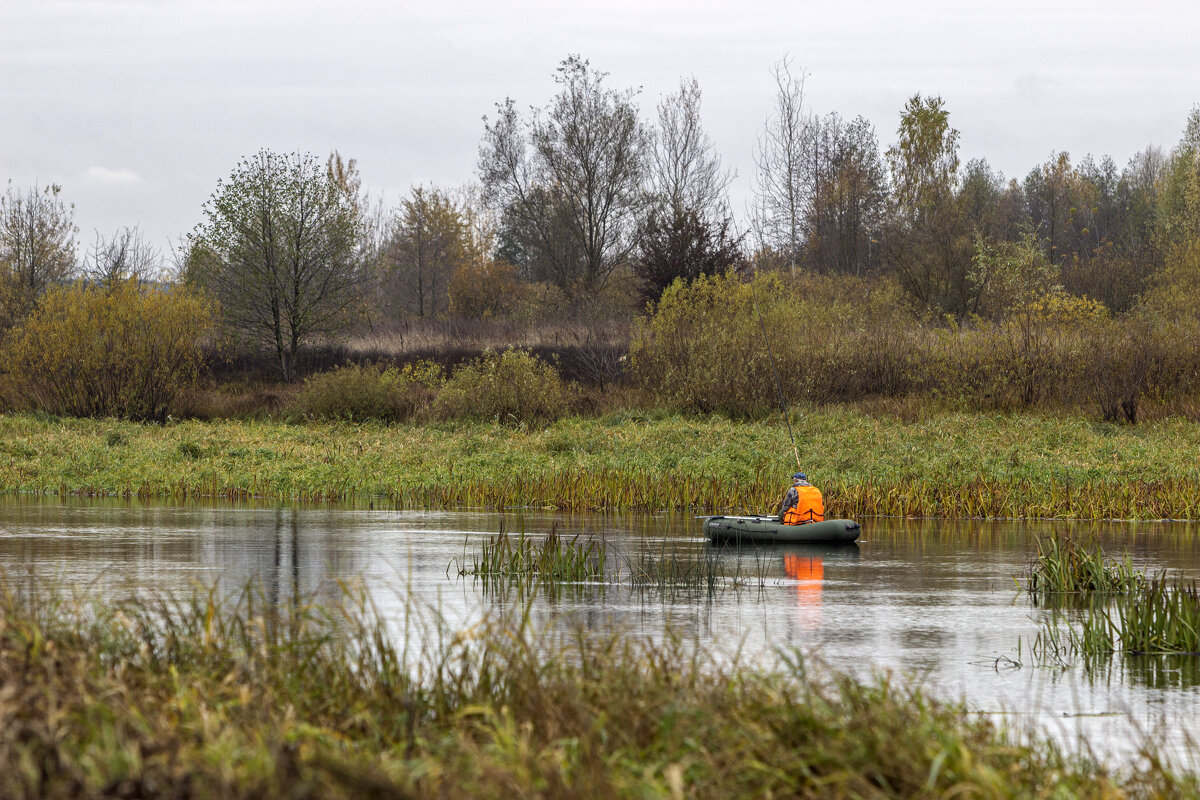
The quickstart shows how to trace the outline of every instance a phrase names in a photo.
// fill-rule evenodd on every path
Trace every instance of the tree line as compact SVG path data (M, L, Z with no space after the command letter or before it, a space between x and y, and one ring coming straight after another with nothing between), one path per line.
M1095 301L1116 314L1132 309L1149 288L1194 272L1200 247L1200 108L1191 112L1181 141L1169 151L1149 146L1120 168L1111 158L1056 153L1019 179L1004 177L982 158L960 163L959 138L944 99L915 94L903 105L892 143L884 148L870 120L814 113L804 100L805 75L788 58L774 65L772 101L755 145L752 199L741 214L732 209L727 191L734 177L702 125L702 87L691 77L659 101L648 123L635 89L611 87L608 75L578 56L568 56L553 75L558 90L546 107L521 110L514 98L503 99L483 121L475 184L459 190L417 185L392 209L366 195L355 160L265 150L244 159L217 186L168 271L161 253L147 246L136 228L121 230L79 253L72 210L58 185L22 190L10 184L0 204L0 326L18 325L48 286L80 278L98 284L169 277L206 292L218 305L224 332L272 353L282 378L294 380L298 353L307 341L370 321L384 326L401 320L512 315L532 303L583 313L633 316L675 282L715 274L772 271L849 275L894 281L917 314L958 323L1001 318L1020 302L1052 292Z

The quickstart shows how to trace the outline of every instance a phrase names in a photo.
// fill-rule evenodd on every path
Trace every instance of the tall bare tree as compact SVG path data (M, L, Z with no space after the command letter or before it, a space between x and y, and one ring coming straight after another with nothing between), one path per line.
M478 169L488 200L511 217L510 229L520 231L526 251L536 251L536 258L569 298L578 300L592 296L604 288L617 266L626 263L636 241L636 229L647 199L644 189L650 134L638 118L635 89L613 90L603 86L607 74L595 70L580 56L570 56L561 63L554 78L560 90L547 108L533 111L524 121L511 98L498 105L495 121L485 120L485 135L480 147Z
M206 287L219 302L226 326L275 352L282 378L289 381L295 379L299 347L315 335L337 331L349 322L351 308L360 300L366 285L362 206L351 162L350 173L340 179L310 154L276 154L265 150L240 162L228 179L221 182L204 207L205 220L190 236L189 278Z
M776 88L772 108L759 135L754 155L754 203L749 214L754 235L760 250L770 249L782 255L786 264L794 272L804 240L803 217L808 188L805 181L805 139L809 124L809 116L804 107L805 72L793 74L791 57L785 57L771 68Z
M0 200L0 325L7 327L27 315L47 287L68 278L75 268L76 243L74 237L77 230L73 220L73 204L66 204L60 198L61 186L54 184L43 187L33 186L23 192L13 187L10 181L5 194Z
M651 163L652 190L659 205L678 218L690 211L709 221L721 221L729 216L727 188L736 175L731 169L725 168L702 124L700 112L702 91L695 77L681 79L678 92L663 97L658 106L658 127L655 132Z

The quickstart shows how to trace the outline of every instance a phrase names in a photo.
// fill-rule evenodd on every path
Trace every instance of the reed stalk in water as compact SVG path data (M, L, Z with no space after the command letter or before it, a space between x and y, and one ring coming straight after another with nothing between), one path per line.
M1134 568L1128 555L1118 561L1108 558L1098 543L1085 544L1069 537L1052 536L1037 541L1038 552L1026 576L1026 587L1031 594L1038 595L1066 593L1127 593L1137 591L1147 583L1145 574Z

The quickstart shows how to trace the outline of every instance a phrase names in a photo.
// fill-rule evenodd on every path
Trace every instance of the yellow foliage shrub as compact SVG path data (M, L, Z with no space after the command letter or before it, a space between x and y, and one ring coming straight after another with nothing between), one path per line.
M173 397L196 378L202 363L201 342L210 329L214 309L206 299L183 287L145 288L130 280L102 290L80 285L50 289L24 323L9 332L0 350L11 406L55 414L98 417L113 416L141 420L164 420Z
M351 364L315 375L306 379L296 404L298 412L315 417L355 421L370 419L394 421L408 418L431 402L444 379L442 368L433 362L421 361L414 364L405 364L402 368Z
M451 313L457 316L471 318L487 318L511 313L521 304L524 293L524 286L514 266L506 262L489 259L477 259L458 268L451 277L448 289Z
M465 419L488 420L511 424L553 421L570 411L571 389L563 382L555 368L524 350L511 348L501 353L488 350L478 358L458 368L438 393L433 409L436 416L442 419Z

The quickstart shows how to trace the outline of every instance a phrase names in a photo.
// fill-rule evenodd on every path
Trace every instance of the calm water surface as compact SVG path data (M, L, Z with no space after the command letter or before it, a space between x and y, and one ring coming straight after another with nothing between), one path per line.
M973 712L1037 726L1074 747L1083 739L1096 752L1122 759L1147 736L1181 758L1190 759L1192 722L1200 708L1200 656L1142 661L1118 659L1099 673L1034 663L1028 649L1050 611L1035 607L1014 585L1035 552L1036 539L1056 531L1097 537L1112 554L1130 553L1137 567L1200 578L1200 526L1176 523L1108 524L865 520L860 544L847 547L762 547L714 552L700 534L700 524L690 516L566 516L544 513L501 516L493 513L392 511L340 506L176 505L114 501L7 500L0 502L0 566L11 574L32 571L90 596L126 596L130 591L163 590L182 592L216 581L229 592L255 580L277 602L299 593L338 596L337 578L360 579L388 620L399 622L412 598L438 610L453 626L468 625L514 599L457 576L458 566L477 555L484 540L503 528L541 535L551 531L605 537L610 580L532 601L534 623L549 628L623 629L654 637L670 625L718 654L740 651L755 663L769 664L779 648L795 648L863 678L884 669L917 681L939 697L964 701ZM625 579L629 562L668 556L690 561L714 558L723 574L741 576L742 589L637 591Z

